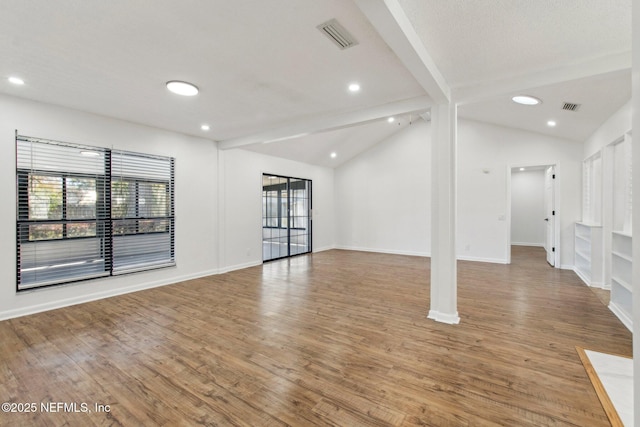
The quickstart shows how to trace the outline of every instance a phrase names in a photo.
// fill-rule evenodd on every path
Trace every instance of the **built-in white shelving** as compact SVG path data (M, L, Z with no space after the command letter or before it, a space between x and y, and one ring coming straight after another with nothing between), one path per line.
M632 172L631 154L632 142L631 132L627 132L624 137L615 142L611 147L613 169L611 183L612 187L611 206L611 225L613 230L610 234L610 282L611 290L609 307L628 329L632 328L632 229L632 182L631 178Z
M609 308L613 311L628 328L631 329L632 309L632 237L629 233L613 231L612 236L612 250L611 254L612 258L611 281L611 296Z
M599 287L603 287L603 254L602 231L602 226L577 222L575 226L575 270L579 277L589 286Z
M612 286L615 285L621 286L631 292L632 272L632 259L631 244L632 240L631 235L621 232L616 232L614 231L612 235Z

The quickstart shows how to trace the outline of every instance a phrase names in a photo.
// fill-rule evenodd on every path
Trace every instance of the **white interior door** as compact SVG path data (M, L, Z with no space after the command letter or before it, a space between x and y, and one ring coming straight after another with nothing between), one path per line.
M556 219L554 202L555 196L555 166L549 166L545 171L545 215L546 229L545 248L547 257L547 261L551 266L555 266L555 235Z

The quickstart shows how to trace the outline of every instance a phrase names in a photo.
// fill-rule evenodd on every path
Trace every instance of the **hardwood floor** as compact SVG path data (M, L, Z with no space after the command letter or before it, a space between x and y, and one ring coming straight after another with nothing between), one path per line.
M94 425L197 425L297 426L318 425L361 426L555 426L559 425L606 426L609 422L575 350L575 346L631 356L631 334L573 273L549 268L540 249L515 247L511 265L459 262L459 325L440 324L426 318L429 306L429 260L424 258L334 250L29 316L0 322L0 400L17 404L36 403L35 413L0 413L1 425L85 426ZM106 405L99 412L94 404ZM52 407L60 412L44 412Z

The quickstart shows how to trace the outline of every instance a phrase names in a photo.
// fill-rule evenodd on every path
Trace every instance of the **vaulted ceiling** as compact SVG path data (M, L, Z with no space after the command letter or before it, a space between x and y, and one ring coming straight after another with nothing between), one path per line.
M0 18L0 92L210 139L222 148L241 147L321 165L336 166L406 125L428 109L441 90L460 105L459 116L582 141L631 97L631 0L569 0L557 1L503 0L240 0L232 1L166 0L90 2L78 0L3 0ZM358 41L355 46L341 50L316 27L334 18ZM185 80L197 85L201 92L195 97L179 97L165 90L167 80ZM543 105L533 108L512 104L511 95L525 92L543 99ZM564 101L582 104L578 113L561 110ZM24 86L12 86L6 79L15 75L25 80ZM354 94L346 88L352 82L360 83L361 90ZM550 118L559 123L554 129L545 125ZM385 121L391 114L398 119L392 124ZM199 129L205 123L211 126L209 132ZM335 159L328 158L331 151L340 153Z

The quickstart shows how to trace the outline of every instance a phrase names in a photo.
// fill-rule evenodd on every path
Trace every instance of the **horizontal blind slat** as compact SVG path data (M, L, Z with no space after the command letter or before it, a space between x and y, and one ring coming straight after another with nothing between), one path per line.
M175 265L174 238L174 160L170 158L80 145L17 135L16 139L17 213L18 290L22 290L92 278ZM133 187L124 191L126 185Z

